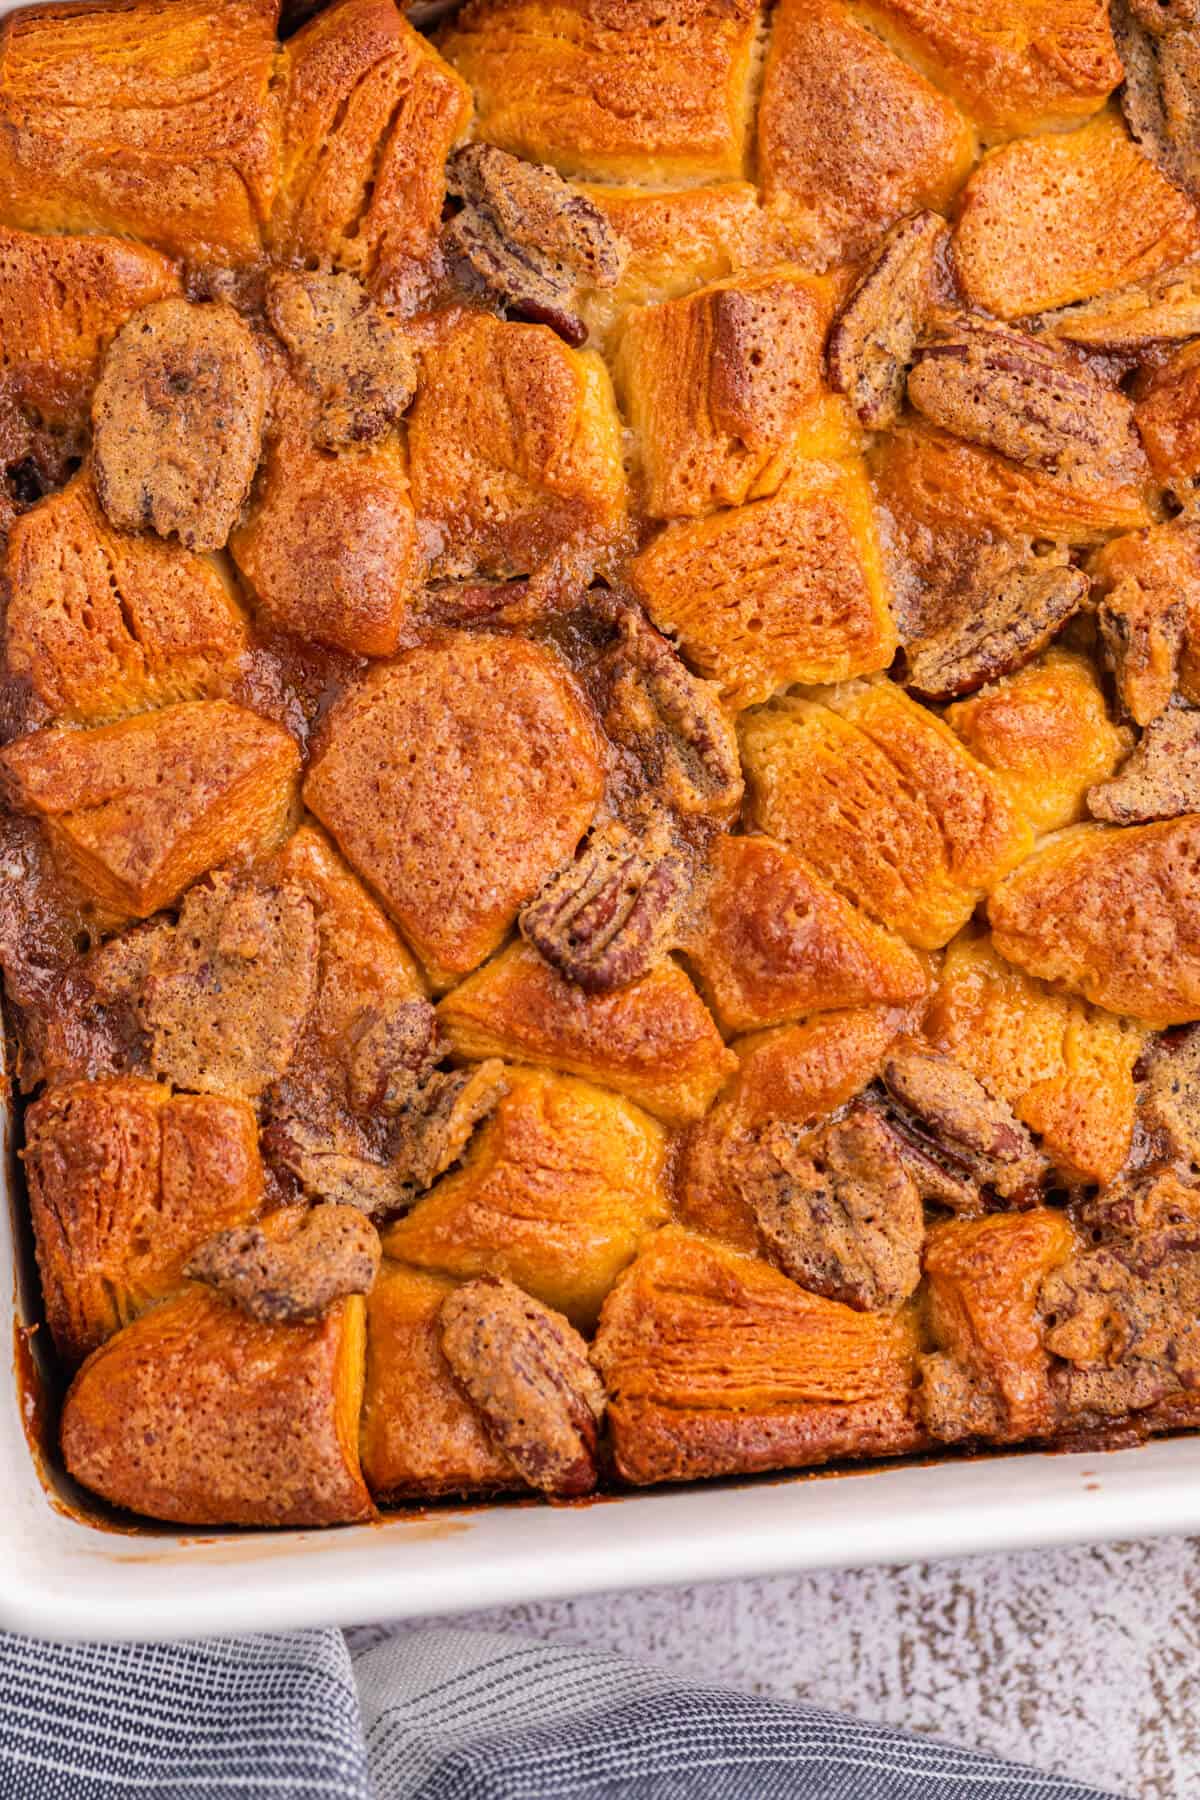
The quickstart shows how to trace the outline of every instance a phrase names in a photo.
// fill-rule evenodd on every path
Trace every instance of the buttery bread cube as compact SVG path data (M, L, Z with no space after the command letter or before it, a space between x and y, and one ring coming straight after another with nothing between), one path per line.
M1042 1148L1066 1182L1087 1184L1113 1181L1124 1163L1132 1143L1135 1097L1133 1069L1144 1043L1143 1031L1040 983L997 955L987 934L966 933L948 947L923 1030L935 1048L952 1057L1013 1108L1019 1118L1039 1136Z
M973 129L951 101L861 24L844 0L781 0L774 12L757 125L758 174L765 200L779 218L785 239L819 268L862 256L892 222L923 206L943 211L967 175L974 151Z
M385 1252L400 1261L457 1277L500 1274L567 1316L580 1330L593 1327L602 1301L648 1231L669 1217L664 1184L666 1140L664 1129L627 1102L573 1078L517 1069L507 1074L508 1092L470 1142L463 1164L444 1178L384 1235Z
M231 703L200 701L171 707L85 732L62 728L22 737L0 752L0 787L12 808L43 819L55 852L84 888L115 914L146 917L168 904L204 872L236 857L271 850L283 835L295 800L300 760L296 743L283 728Z
M356 654L382 657L394 653L422 569L403 453L394 445L330 456L298 436L286 435L271 445L260 492L245 523L234 532L229 551L253 595L259 615L273 628Z
M928 989L922 960L895 935L871 921L814 870L811 864L766 836L721 836L714 841L709 854L709 873L684 949L721 1028L728 1033L750 1031L819 1012L874 1003L905 1004L919 1000Z
M133 535L113 529L99 505L90 473L85 470L65 488L16 520L9 535L4 567L10 595L6 623L6 652L10 672L27 677L35 693L55 716L72 722L97 723L153 707L212 695L229 680L250 643L246 620L217 568L209 561L148 534Z
M78 1373L64 1403L61 1431L64 1462L76 1480L112 1504L173 1523L197 1525L321 1526L369 1519L374 1511L359 1467L358 1432L363 1390L364 1302L357 1296L338 1301L316 1323L260 1323L214 1293L192 1287L138 1318L94 1353Z
M744 716L740 731L754 823L806 858L824 876L917 948L939 948L964 924L978 902L1028 850L1032 836L997 778L970 755L946 725L888 682L852 684L826 692L822 700L786 699Z
M606 366L595 353L572 351L547 327L504 322L484 313L465 316L425 353L408 429L413 501L422 524L433 531L440 547L432 565L435 575L468 575L475 572L504 576L530 572L567 538L604 542L620 532L626 511L619 421Z
M752 62L759 21L757 0L524 0L470 0L442 37L444 53L475 90L478 136L513 153L555 166L564 174L650 184L727 179L744 174L751 107Z
M455 1055L473 1060L495 1055L575 1074L615 1089L670 1125L700 1118L735 1064L702 1000L682 969L666 959L634 983L609 993L589 994L559 974L530 947L518 942L451 991L438 1006L439 1019Z
M605 1303L593 1353L608 1388L610 1429L618 1471L635 1484L810 1465L838 1458L901 1454L922 1444L914 1393L917 1334L910 1310L897 1314L862 1312L807 1292L766 1264L672 1226L653 1236Z
M59 1354L72 1366L151 1304L180 1285L183 1267L193 1250L216 1231L250 1222L262 1207L263 1187L254 1113L246 1103L207 1095L177 1094L150 1081L118 1078L56 1086L28 1109L24 1155L47 1320Z
M689 517L774 492L788 469L798 428L819 404L822 393L822 350L829 319L829 298L818 281L797 270L782 268L761 274L729 277L682 298L632 310L623 320L615 374L625 411L639 440L645 510L655 518Z
M472 969L497 947L524 904L554 868L572 853L592 820L603 791L604 775L597 732L565 667L552 653L518 637L448 635L368 674L334 709L305 784L305 799L357 871L369 882L438 982Z
M1131 1015L1159 1028L1200 1019L1200 918L1196 905L1196 870L1200 849L1200 814L1187 814L1165 822L1115 829L1080 824L1051 839L998 887L987 907L996 950L1019 967L1117 1013Z
M1095 112L1124 76L1111 31L1107 0L937 0L865 0L860 11L891 42L960 103L990 137L1064 128Z
M699 520L669 524L631 564L634 587L659 627L676 637L689 660L703 676L720 682L725 700L738 708L766 700L781 687L841 680L887 667L895 653L896 639L869 488L857 463L802 461L773 496Z
M102 0L96 5L59 4L20 10L5 19L0 40L0 212L9 223L30 229L129 234L198 261L250 263L260 255L262 226L270 212L278 169L278 116L273 88L278 0Z
M444 166L447 153L466 127L470 109L469 92L428 41L409 26L392 0L335 0L289 40L283 53L282 175L268 237L277 261L350 270L383 297L411 302L420 293L440 226L445 190Z
M1057 1423L1049 1376L1051 1360L1043 1347L1037 1297L1044 1278L1071 1255L1078 1240L1064 1214L1039 1207L1027 1212L945 1221L930 1230L925 1255L929 1321L938 1351L921 1357L920 1407L930 1433L945 1442L967 1439L1008 1442L1051 1435Z
M965 187L954 243L955 262L968 299L1002 318L1016 318L1081 301L1152 275L1200 251L1200 215L1185 195L1162 175L1126 133L1119 119L1107 112L1077 131L1046 134L1003 146L985 156Z
M1037 835L1058 829L1085 817L1087 789L1111 776L1128 751L1128 736L1110 720L1102 688L1091 662L1081 655L1056 648L1025 669L948 708L945 720L979 761L996 772Z

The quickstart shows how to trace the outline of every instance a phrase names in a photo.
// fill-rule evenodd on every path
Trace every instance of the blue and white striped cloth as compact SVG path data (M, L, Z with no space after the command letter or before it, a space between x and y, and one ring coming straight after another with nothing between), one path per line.
M1103 1800L1095 1788L824 1711L697 1684L606 1654L463 1630L429 1630L380 1642L352 1656L340 1632L320 1631L171 1645L55 1646L16 1637L0 1638L0 1798L22 1800L328 1800L782 1800Z

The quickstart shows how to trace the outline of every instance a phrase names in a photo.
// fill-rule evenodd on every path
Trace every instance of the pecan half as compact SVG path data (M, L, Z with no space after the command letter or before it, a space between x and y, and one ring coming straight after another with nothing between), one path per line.
M222 1231L203 1243L185 1266L184 1276L215 1288L249 1316L263 1322L295 1322L319 1318L340 1297L369 1293L379 1269L382 1253L378 1234L360 1211L346 1206L320 1205L308 1210L287 1207L259 1225Z
M833 324L827 344L826 357L830 387L846 396L860 422L870 429L886 429L898 421L903 403L905 378L933 302L935 266L950 236L945 221L935 213L922 210L898 222L885 235Z
M1096 601L1096 618L1102 647L1125 712L1137 723L1145 726L1166 709L1176 686L1187 630L1188 606L1185 594L1128 577L1118 581Z
M1170 180L1195 196L1200 190L1200 17L1190 0L1114 0L1111 10L1114 35L1125 72L1120 102L1132 137Z
M271 1165L288 1173L304 1194L313 1200L355 1209L371 1220L383 1220L409 1209L417 1193L403 1171L372 1151L357 1135L334 1120L315 1122L289 1115L275 1119L262 1130L260 1141L263 1155Z
M446 1298L440 1312L441 1347L457 1382L481 1415L490 1436L531 1486L558 1497L574 1497L593 1491L597 1481L598 1428L606 1403L604 1386L590 1363L586 1343L563 1316L530 1297L506 1279L487 1277L466 1283Z
M352 1027L348 1085L351 1105L357 1113L393 1116L412 1100L431 1074L441 1053L436 1012L428 1000L420 998L366 1011Z
M1113 354L1137 355L1157 344L1180 343L1200 334L1200 263L1191 262L1106 294L1044 314L1030 324L1039 334L1089 350Z
M351 443L379 439L399 420L414 395L416 384L416 361L405 334L382 307L376 304L352 275L302 271L274 275L268 285L266 305L270 323L290 353L291 363L320 409L315 434L317 443L332 450Z
M1067 563L1061 552L1015 561L988 593L972 597L969 609L961 616L946 621L925 636L910 639L904 646L905 686L926 699L940 701L971 693L986 683L1016 671L1046 647L1088 596L1088 577Z
M616 819L592 829L573 861L555 873L520 915L519 924L524 936L552 966L587 993L603 993L627 985L642 976L671 944L689 882L685 857L674 845L665 823L657 820L639 837Z
M1121 392L1044 340L968 315L957 315L945 321L931 342L920 348L908 381L908 397L915 408L945 430L995 450L1019 463L1045 470L1066 481L1080 484L1127 479L1143 464L1130 401Z
M570 308L580 286L610 288L619 280L629 251L600 210L550 166L530 163L489 144L474 143L457 150L447 163L447 192L463 201L462 210L445 226L442 245L452 267L489 292L516 317L548 325L573 346L584 343L588 329Z
M611 740L634 753L649 784L680 813L726 818L734 812L742 799L743 783L735 730L722 705L717 685L692 675L667 640L633 607L620 607L616 613L617 641L598 662L595 679L603 725Z
M882 1069L883 1086L890 1101L887 1114L906 1148L908 1166L924 1197L959 1211L977 1210L986 1198L994 1197L1015 1206L1033 1205L1049 1167L1029 1133L1006 1103L993 1097L974 1076L950 1059L915 1049L901 1049L888 1058Z
M1175 1164L1189 1174L1200 1171L1200 1025L1158 1035L1146 1059L1141 1100L1141 1122L1151 1136L1152 1149L1163 1161Z
M861 1104L817 1133L799 1137L778 1124L761 1132L734 1179L753 1212L764 1252L782 1271L808 1289L862 1310L895 1308L914 1293L920 1281L924 1222L920 1195L895 1134L877 1110Z
M434 1073L399 1118L389 1140L394 1168L414 1197L429 1188L440 1175L461 1158L475 1129L490 1115L509 1089L502 1061L493 1058L464 1069Z
M1174 707L1162 713L1148 725L1136 747L1114 779L1090 789L1086 798L1092 817L1119 825L1176 817L1182 813L1200 811L1200 711Z

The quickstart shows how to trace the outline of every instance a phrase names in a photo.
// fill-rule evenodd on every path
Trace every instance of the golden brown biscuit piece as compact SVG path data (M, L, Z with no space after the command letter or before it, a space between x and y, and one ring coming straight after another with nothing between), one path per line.
M702 1000L681 968L667 959L633 984L607 994L589 995L560 975L526 944L515 944L448 994L438 1007L439 1019L455 1055L469 1059L496 1055L572 1073L615 1089L670 1125L700 1118L735 1064Z
M1046 1275L1070 1256L1078 1241L1066 1216L1047 1208L1022 1213L944 1222L930 1230L925 1256L930 1324L938 1350L921 1358L920 1405L928 1430L937 1439L950 1442L966 1439L1007 1442L1052 1435L1058 1422L1050 1381L1050 1359L1042 1345L1037 1294Z
M364 1361L363 1301L358 1296L340 1301L318 1323L258 1323L215 1294L192 1288L136 1320L95 1352L79 1372L63 1406L62 1447L67 1466L77 1481L113 1504L155 1518L192 1525L321 1526L369 1519L374 1513L359 1465L358 1436Z
M35 693L56 717L76 723L97 723L154 706L203 698L227 684L250 644L247 623L225 580L213 563L151 536L114 531L98 502L90 473L85 470L60 493L49 497L13 524L4 564L9 591L5 647L10 672L27 677Z
M917 948L938 948L963 925L978 902L1028 850L1031 833L995 776L970 756L946 725L886 681L828 690L821 700L789 698L743 717L741 734L753 822L809 860L818 872Z
M402 449L392 444L332 455L288 432L271 445L261 483L244 523L233 532L229 550L253 597L260 616L273 628L356 655L393 655L422 573L422 560Z
M273 329L288 349L291 369L318 408L314 440L326 450L378 439L394 427L409 404L416 385L416 362L408 338L388 311L375 303L352 275L293 270L273 276L267 290L267 313Z
M441 1307L456 1287L453 1281L386 1261L367 1301L367 1362L361 1434L363 1471L370 1489L381 1502L455 1494L485 1493L524 1488L525 1480L509 1457L490 1439L480 1415L453 1377L441 1347Z
M283 835L295 800L300 758L296 743L283 728L224 700L180 704L84 732L62 727L21 738L0 752L0 782L11 807L44 820L53 847L86 890L118 915L146 917L166 906L205 871L239 856L273 849Z
M332 833L352 865L370 882L437 981L464 973L490 954L548 873L572 852L590 824L602 794L604 778L597 735L563 663L524 639L450 634L365 677L335 708L305 784L305 801Z
M895 935L872 922L817 873L811 864L766 836L721 836L710 847L708 879L683 947L722 1029L729 1033L751 1031L823 1011L874 1004L907 1004L921 999L928 989L923 961Z
M125 530L151 529L163 537L176 536L190 550L216 550L225 546L249 491L259 458L267 395L262 362L248 328L233 308L222 304L192 305L182 299L168 299L143 309L121 328L108 351L93 398L95 488L109 521Z
M625 483L618 416L606 367L595 353L572 351L546 327L501 321L488 314L461 317L423 357L418 392L408 421L413 500L421 522L434 535L434 574L508 576L532 571L570 539L601 546L621 532L625 514Z
M923 1030L935 1048L952 1057L1016 1110L1016 1115L1038 1135L1042 1149L1067 1183L1107 1182L1113 1180L1129 1153L1133 1133L1135 1093L1133 1072L1145 1035L1134 1027L1045 986L997 955L987 934L966 933L949 945Z
M273 84L278 0L104 0L96 6L58 4L20 12L5 21L0 42L0 211L11 224L33 229L128 234L199 262L250 264L257 259L278 176L278 118Z
M774 14L757 125L758 170L764 198L780 220L780 237L820 267L862 256L889 225L918 207L944 210L967 174L974 152L973 130L953 102L867 30L843 0L782 0Z
M475 90L478 135L513 153L553 165L566 175L657 183L735 178L744 174L751 103L751 69L758 24L757 0L471 0L442 37L444 53Z
M610 1394L608 1415L617 1467L623 1478L639 1485L772 1468L800 1467L840 1458L900 1454L922 1443L913 1392L917 1338L911 1314L863 1313L806 1291L765 1263L670 1226L653 1237L606 1302L593 1354Z
M878 1006L831 1012L736 1041L737 1073L707 1115L683 1136L676 1176L676 1202L681 1218L698 1229L752 1252L759 1244L758 1228L743 1191L743 1173L764 1134L783 1129L800 1142L829 1114L845 1106L880 1073L884 1058L910 1021L904 1009Z
M4 226L0 228L0 383L15 400L53 422L83 424L103 353L117 331L131 315L151 303L180 292L180 275L173 262L152 249L115 237L34 234Z
M1174 522L1143 532L1118 537L1095 553L1090 564L1102 648L1113 674L1122 708L1137 725L1146 726L1168 707L1177 686L1188 699L1200 699L1200 532L1192 525Z
M1034 664L947 709L946 721L976 758L998 775L1018 808L1038 834L1059 829L1085 817L1087 789L1112 774L1128 750L1128 736L1110 720L1104 693L1091 661L1077 653L1055 648Z
M626 416L638 437L645 511L657 518L689 517L774 492L795 454L796 433L822 396L822 348L829 320L828 298L819 282L797 270L783 268L761 274L731 277L682 298L631 310L622 324L615 373Z
M966 185L954 242L955 261L968 299L1002 318L1011 319L1070 304L1140 280L1195 254L1200 245L1200 218L1191 202L1172 185L1126 135L1119 120L1107 113L1076 131L1028 138L988 153Z
M305 267L347 269L381 298L415 305L431 274L445 193L445 156L466 126L470 110L469 91L428 42L407 23L392 0L336 0L289 40L283 55L282 174L269 236L276 260Z
M173 1095L169 1089L140 1079L108 1079L55 1086L27 1111L24 1156L48 1324L59 1353L71 1366L180 1283L183 1267L192 1251L213 1232L250 1221L262 1206L263 1186L254 1113L244 1102L204 1095Z
M385 1234L385 1252L400 1261L456 1277L501 1275L567 1316L579 1329L590 1329L615 1278L632 1258L643 1235L669 1217L664 1184L666 1140L661 1127L625 1101L573 1078L516 1070L508 1075L508 1092L471 1141L463 1162Z
M858 462L801 461L773 496L702 519L669 524L634 561L631 572L635 589L660 628L673 634L698 672L720 683L724 698L736 709L765 700L783 686L838 681L886 667L895 653L896 639L870 491Z
M1190 814L1171 821L1117 829L1094 825L1075 826L1046 844L992 894L988 909L996 950L1029 973L1055 983L1113 1012L1132 1015L1153 1026L1166 1027L1200 1018L1200 927L1196 906L1196 860L1200 852L1200 815Z
M1064 128L1097 111L1122 78L1122 67L1113 39L1105 0L943 0L865 0L861 11L882 34L941 86L976 120L989 138Z

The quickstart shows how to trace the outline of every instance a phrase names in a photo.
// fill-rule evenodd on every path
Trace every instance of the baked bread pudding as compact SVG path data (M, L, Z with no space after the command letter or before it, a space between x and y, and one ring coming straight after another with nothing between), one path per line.
M1200 1424L1200 13L1175 0L470 0L456 9L349 0L71 0L15 12L0 27L0 525L3 529L0 961L45 1324L62 1374L61 1459L79 1485L120 1510L187 1525L326 1526L441 1497L547 1496L968 1447L1117 1444Z

